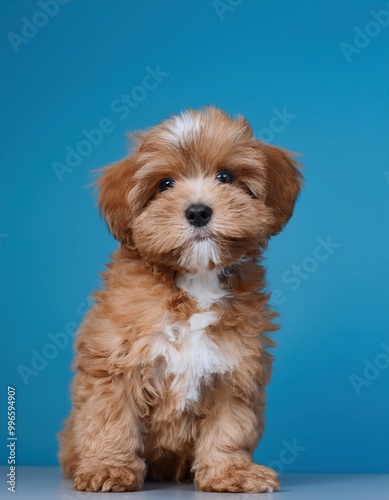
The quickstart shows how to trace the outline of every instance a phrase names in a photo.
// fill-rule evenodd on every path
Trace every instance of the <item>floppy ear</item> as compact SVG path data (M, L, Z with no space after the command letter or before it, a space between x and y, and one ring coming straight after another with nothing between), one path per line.
M293 159L290 153L286 150L263 143L261 143L261 150L265 157L266 192L265 203L271 209L275 219L273 224L270 227L269 236L272 236L280 232L292 216L295 203L303 183L303 178L297 167L301 165Z
M99 191L98 200L100 212L106 221L109 229L113 236L121 243L127 245L131 245L132 241L131 220L131 208L128 201L127 196L133 184L133 179L136 167L135 162L132 157L129 157L103 169L103 174L97 179L96 184Z

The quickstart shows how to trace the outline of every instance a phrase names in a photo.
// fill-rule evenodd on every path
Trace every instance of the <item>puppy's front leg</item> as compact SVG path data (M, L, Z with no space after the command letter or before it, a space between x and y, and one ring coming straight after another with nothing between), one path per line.
M139 490L143 484L146 468L144 461L139 456L142 446L140 424L134 411L135 405L131 402L124 378L97 377L82 371L76 375L74 383L74 397L73 422L74 442L75 450L78 456L78 461L74 477L74 486L77 490L88 491L111 491L118 492Z
M253 410L243 401L224 388L218 395L213 405L213 411L201 421L196 449L193 469L196 488L203 491L230 492L262 492L275 491L279 489L279 481L275 471L267 467L253 463L251 454L258 440L259 434L259 426L258 417Z

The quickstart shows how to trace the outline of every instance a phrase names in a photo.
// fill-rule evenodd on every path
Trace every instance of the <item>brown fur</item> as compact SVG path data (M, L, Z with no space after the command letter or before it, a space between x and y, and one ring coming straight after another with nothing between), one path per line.
M263 268L255 263L270 237L280 231L292 215L294 203L301 186L301 175L287 152L255 140L248 124L243 118L233 120L215 108L207 108L203 111L191 111L189 115L202 121L201 129L178 143L168 139L169 121L138 135L136 148L131 156L106 169L98 181L100 209L112 233L121 244L104 274L104 289L95 293L95 304L86 317L78 333L74 366L76 373L73 384L73 410L60 437L60 461L65 475L74 478L75 489L89 491L133 491L141 489L146 473L154 479L184 481L192 474L197 488L206 491L257 492L279 489L277 474L270 469L253 463L251 455L263 432L266 386L270 377L272 356L266 350L275 344L266 335L276 329L272 322L275 314L268 309ZM219 270L219 283L229 294L209 307L219 320L207 327L206 334L221 349L232 349L239 360L232 372L211 374L210 378L200 381L201 397L180 409L183 393L171 390L172 375L166 372L166 362L160 357L154 359L151 353L166 326L174 324L188 325L191 317L203 311L192 295L176 285L177 277L188 272L196 272L190 256L186 259L182 257L193 242L184 213L193 194L187 180L202 176L201 200L212 206L215 219L207 233L217 247L220 262L207 262L207 268ZM235 175L234 185L218 184L214 175L221 169L227 169ZM165 177L174 178L177 182L172 189L158 193L158 183Z

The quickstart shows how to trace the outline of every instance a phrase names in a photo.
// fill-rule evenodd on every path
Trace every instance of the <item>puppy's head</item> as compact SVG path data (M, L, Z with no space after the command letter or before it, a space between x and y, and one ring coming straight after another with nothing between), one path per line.
M301 187L302 178L291 156L285 151L256 140L248 123L242 118L232 119L216 108L206 108L200 111L189 111L168 120L136 136L136 146L131 156L107 168L98 181L100 209L113 235L124 245L135 246L143 258L151 262L163 264L175 269L196 270L200 268L221 268L234 263L248 255L254 255L258 247L264 247L268 239L280 231L292 215L295 201Z

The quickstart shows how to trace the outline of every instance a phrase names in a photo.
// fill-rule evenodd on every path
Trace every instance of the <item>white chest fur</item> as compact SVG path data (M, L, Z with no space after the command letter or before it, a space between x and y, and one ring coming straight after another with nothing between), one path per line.
M158 338L153 346L152 355L154 359L161 356L166 360L166 375L173 375L171 390L180 395L180 410L184 409L192 402L198 401L200 396L200 385L208 381L212 374L221 374L232 371L238 360L238 355L232 344L221 338L217 343L207 335L207 328L216 323L219 319L214 312L210 310L212 304L227 296L228 292L222 288L216 271L205 271L194 275L190 274L179 276L176 282L177 286L185 291L195 299L201 311L193 314L187 323L178 322L166 326L165 330Z

